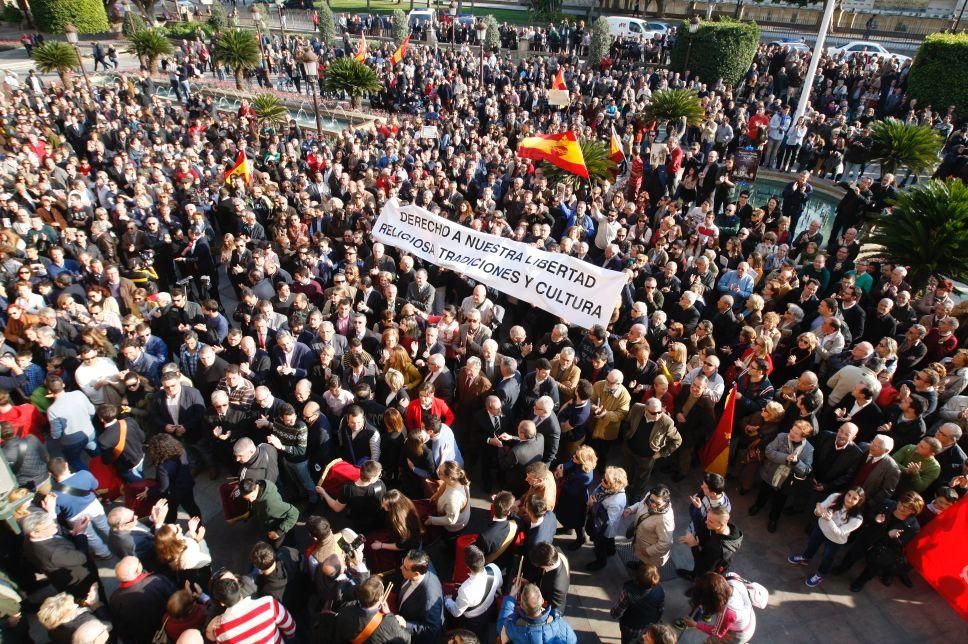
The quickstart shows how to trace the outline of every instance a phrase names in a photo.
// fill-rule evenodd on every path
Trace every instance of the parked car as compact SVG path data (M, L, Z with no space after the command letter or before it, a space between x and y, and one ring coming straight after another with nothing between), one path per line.
M778 46L786 51L805 52L811 52L812 48L801 39L780 39L769 42L768 45L773 46Z
M898 54L894 54L890 52L878 43L871 41L851 41L840 47L829 47L827 51L828 55L835 57L843 56L848 57L864 54L876 56L882 59L896 58L902 63L911 60L910 57Z
M430 9L415 9L409 13L408 22L409 29L416 27L424 27L429 24L434 24L436 21L435 11Z

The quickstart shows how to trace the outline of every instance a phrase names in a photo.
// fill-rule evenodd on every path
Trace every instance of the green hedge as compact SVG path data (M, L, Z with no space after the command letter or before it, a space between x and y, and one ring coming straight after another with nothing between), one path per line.
M205 38L209 38L215 33L215 29L209 24L196 21L181 21L177 22L167 22L164 28L166 35L175 39L182 39L193 40L201 33Z
M931 105L936 113L944 113L949 106L954 105L956 109L956 117L963 120L968 114L968 38L968 34L942 34L938 33L927 36L918 51L910 72L908 82L908 91L911 96L918 99L920 106Z
M692 44L688 62L689 69L703 81L712 85L721 77L728 84L737 85L751 65L759 43L760 29L755 22L742 22L730 19L721 18L714 22L702 21L697 32L693 35L688 34L688 22L684 21L679 27L676 43L671 53L671 70L681 72L685 68L687 50L691 39Z
M31 11L38 30L47 33L63 33L65 24L72 23L81 34L95 34L108 32L110 28L102 0L30 0Z

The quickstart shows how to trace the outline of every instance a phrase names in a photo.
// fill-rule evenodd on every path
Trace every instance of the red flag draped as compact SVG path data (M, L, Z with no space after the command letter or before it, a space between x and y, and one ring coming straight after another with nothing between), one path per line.
M700 459L704 469L708 473L717 473L725 476L727 472L731 437L734 421L736 402L735 397L737 386L734 384L728 395L723 413L713 435L700 452Z
M958 612L963 619L968 620L968 550L964 546L963 539L968 533L968 497L965 497L943 512L924 527L906 548L907 559L918 571L927 582Z
M567 88L564 78L564 71L563 67L559 67L558 71L553 81L551 90L566 90Z

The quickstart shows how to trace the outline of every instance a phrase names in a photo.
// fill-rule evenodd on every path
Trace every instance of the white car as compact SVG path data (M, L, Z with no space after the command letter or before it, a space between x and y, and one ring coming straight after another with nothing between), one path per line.
M828 55L835 57L849 57L864 54L876 56L882 59L896 58L902 63L911 60L910 57L889 52L880 44L872 41L852 41L840 47L829 47L827 51Z

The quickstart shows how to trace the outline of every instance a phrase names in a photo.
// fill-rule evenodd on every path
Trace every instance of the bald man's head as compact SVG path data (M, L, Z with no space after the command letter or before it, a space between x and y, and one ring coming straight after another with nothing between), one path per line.
M115 572L117 579L121 582L126 582L134 580L143 570L140 560L135 556L126 556L119 561L115 568Z

